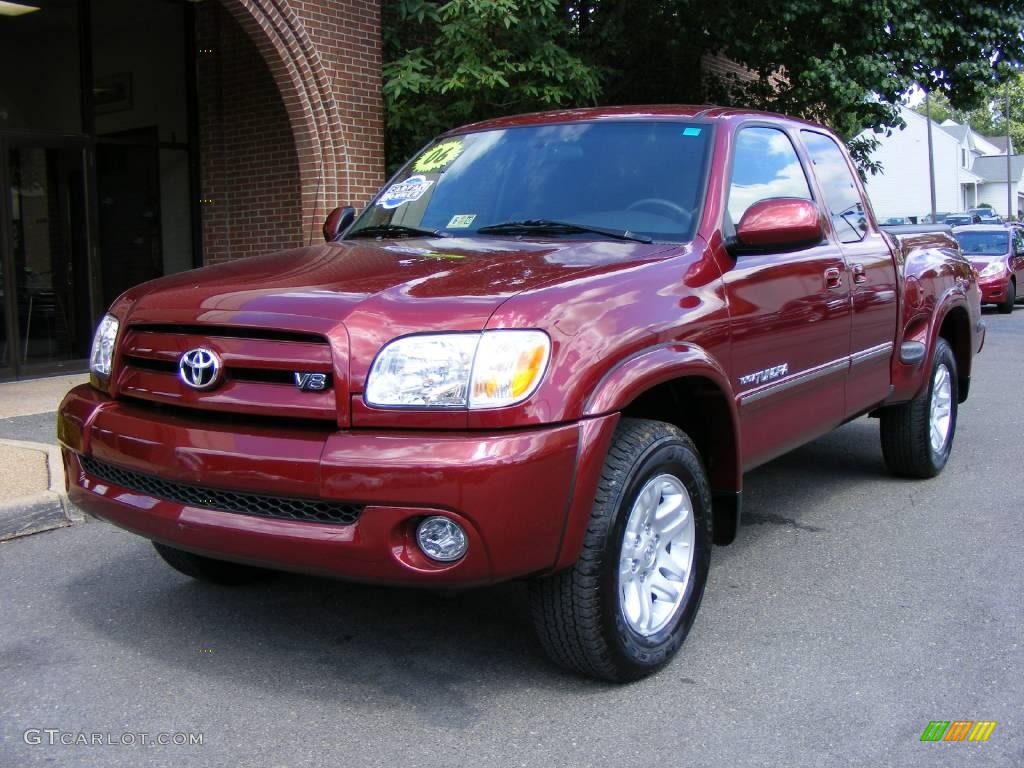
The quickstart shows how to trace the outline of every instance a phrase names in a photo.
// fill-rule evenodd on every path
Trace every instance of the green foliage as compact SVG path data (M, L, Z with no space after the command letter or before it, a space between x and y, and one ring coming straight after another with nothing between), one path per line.
M903 94L916 83L947 99L956 110L974 110L989 98L993 85L1007 79L1005 61L1024 61L1024 4L1017 0L813 0L732 0L725 4L701 0L499 0L384 0L384 85L387 159L391 168L438 131L474 120L518 112L602 103L713 103L748 106L802 116L827 124L849 141L867 127L882 133L902 126L897 107ZM746 75L701 76L701 58L706 54L722 55L746 68ZM850 147L863 173L878 171L869 158L873 140L861 138Z
M902 94L915 84L946 95L957 108L971 108L980 103L997 73L993 61L1024 58L1020 31L1024 25L1024 6L1016 0L865 0L856 3L851 0L791 0L769 7L753 0L739 0L708 10L704 21L709 32L710 48L750 67L756 74L754 81L715 81L710 87L732 103L746 103L823 121L849 140L867 127L883 131L902 126L897 109Z
M443 4L419 0L386 0L384 6L385 42L384 87L387 162L390 169L414 152L421 144L440 131L469 122L507 114L595 103L600 93L598 71L563 45L568 31L556 0L452 0Z
M953 107L947 97L940 93L930 98L931 119L940 123L947 119L970 126L979 133L986 136L1005 136L1007 128L1006 120L1007 108L1006 99L1009 94L1010 134L1014 152L1018 154L1024 153L1024 74L1016 74L1009 79L1008 83L991 85L985 91L981 105L971 109L958 109ZM921 114L925 114L925 106L923 102L914 108Z

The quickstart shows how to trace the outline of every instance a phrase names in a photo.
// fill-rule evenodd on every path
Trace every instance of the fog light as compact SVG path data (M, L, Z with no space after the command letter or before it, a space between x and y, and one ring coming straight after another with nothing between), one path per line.
M463 556L468 548L468 540L464 529L451 519L440 516L431 516L419 523L416 532L417 543L421 550L431 559L442 562L451 562L457 560Z

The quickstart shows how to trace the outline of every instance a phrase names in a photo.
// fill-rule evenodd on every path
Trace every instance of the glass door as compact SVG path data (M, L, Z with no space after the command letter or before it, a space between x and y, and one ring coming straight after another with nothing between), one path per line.
M1 143L4 216L4 239L2 251L3 338L0 342L0 364L10 374L79 369L87 356L91 324L89 292L84 160L86 147L81 140L8 139Z

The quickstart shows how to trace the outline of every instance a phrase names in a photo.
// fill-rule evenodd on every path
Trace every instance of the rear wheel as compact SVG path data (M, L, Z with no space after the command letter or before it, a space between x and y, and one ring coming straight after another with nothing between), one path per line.
M248 583L266 577L270 572L259 568L206 557L181 550L156 542L152 542L158 554L170 566L181 573L201 581L223 585L238 585Z
M1013 312L1016 300L1016 293L1015 282L1011 279L1008 283L1005 301L998 305L998 312L1001 314L1010 314Z
M619 682L641 679L663 667L680 648L695 618L704 591L710 560L711 534L711 494L700 458L691 440L676 427L657 421L623 419L618 427L602 473L579 560L571 569L531 582L530 597L535 627L544 649L556 663L582 674Z
M883 455L887 466L893 474L906 477L929 478L938 475L947 463L955 433L958 405L958 395L956 362L951 349L945 339L940 338L936 345L928 387L909 403L884 408L881 413L880 428Z

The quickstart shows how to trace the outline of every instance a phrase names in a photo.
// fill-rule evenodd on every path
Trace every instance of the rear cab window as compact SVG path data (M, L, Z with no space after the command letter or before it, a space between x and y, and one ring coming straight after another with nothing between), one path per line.
M828 136L814 131L802 130L801 136L812 163L829 211L835 233L841 243L853 243L862 241L869 230L863 203L855 182L852 171L842 151L836 142Z

